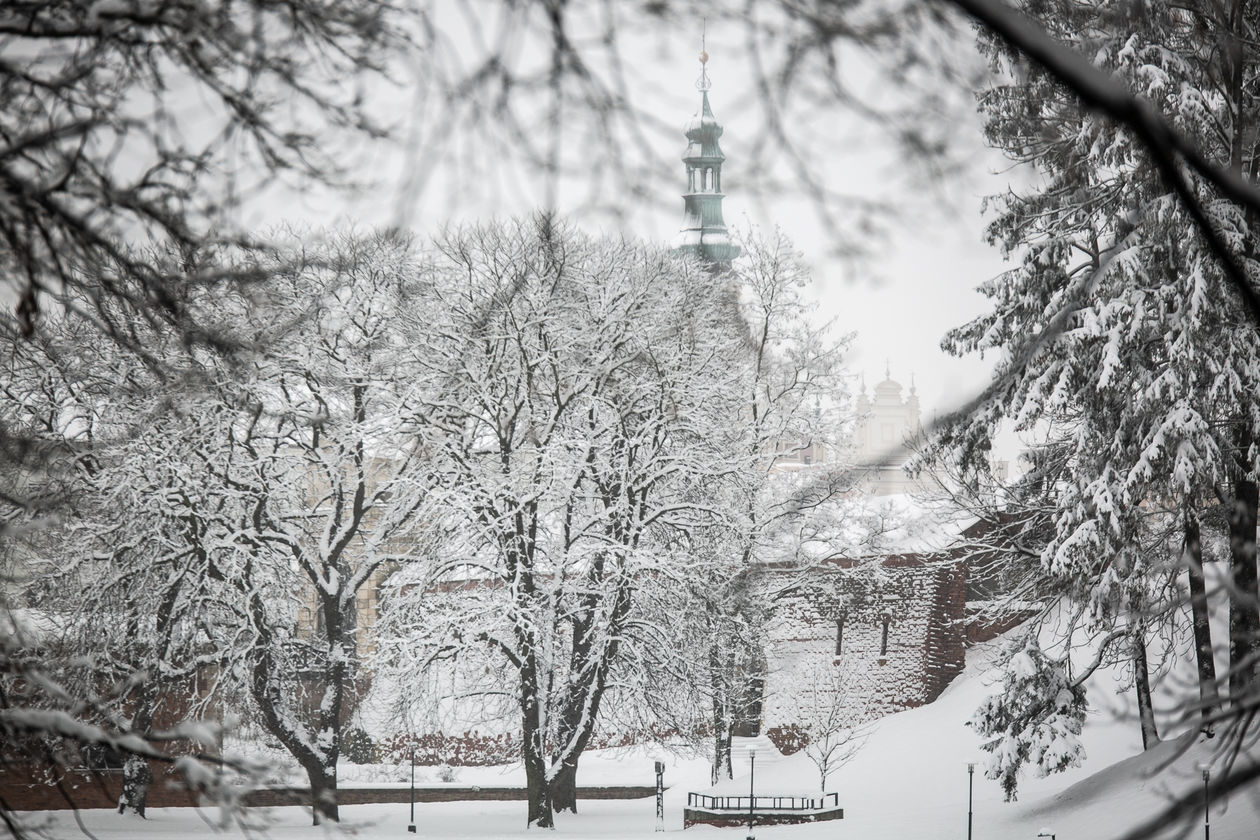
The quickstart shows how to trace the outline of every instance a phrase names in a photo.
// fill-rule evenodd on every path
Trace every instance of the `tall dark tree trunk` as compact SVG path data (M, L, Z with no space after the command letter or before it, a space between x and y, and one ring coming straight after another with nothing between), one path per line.
M267 607L261 594L252 589L247 598L257 635L251 655L250 693L259 711L264 728L290 752L307 774L311 792L312 821L316 825L328 820L339 821L336 767L340 732L339 721L344 691L345 662L323 672L326 680L331 676L340 680L331 684L325 681L325 691L332 691L332 703L320 703L315 726L307 727L295 721L293 713L295 698L282 687L282 677L291 671L292 663L279 661L278 644L266 615ZM324 746L316 734L326 731L335 732L331 746Z
M554 810L560 812L567 811L576 813L577 809L576 781L577 777L577 761L576 757L563 762L556 767L551 783L551 797Z
M611 559L615 567L616 586L603 640L596 639L599 602L594 597L574 617L569 673L579 676L569 687L559 721L551 791L552 806L556 812L577 812L577 774L579 759L593 736L607 682L607 676L619 650L619 639L631 605L631 588L625 572L625 558L601 556L591 569L592 582L603 578L605 562Z
M328 821L339 822L339 811L337 797L337 779L335 765L329 767L312 755L300 762L307 775L310 788L313 824L318 825Z
M557 750L553 757L553 774L550 783L550 795L552 807L557 812L577 812L577 773L580 756L588 744L593 731L593 725L587 726L580 711L571 706L567 710L559 728ZM597 711L593 711L591 715L592 721ZM594 704L598 707L598 700L594 700Z
M123 782L118 811L121 815L128 806L141 817L145 817L148 790L152 781L152 768L148 760L135 756L129 756L123 766ZM143 735L148 735L152 726L153 713L157 700L157 689L151 676L141 686L136 701L136 708L132 718L131 731Z
M732 681L734 665L733 654L724 658L716 644L710 648L710 677L712 696L714 755L711 777L714 786L723 779L733 778L731 748L735 714L732 705Z
M1155 720L1151 693L1145 636L1145 625L1139 622L1132 636L1132 650L1134 670L1134 680L1137 697L1143 749L1147 751L1160 742Z
M546 677L539 665L536 633L532 621L532 602L536 594L529 551L533 536L531 531L523 549L518 553L509 553L507 568L512 576L509 580L514 589L513 600L516 614L514 631L519 659L515 661L518 669L520 710L522 715L522 756L526 774L527 794L527 827L554 828L554 817L550 786L547 779L546 733L543 726L542 708L545 701L543 683ZM517 533L526 533L526 529L520 526Z
M523 718L523 733L522 746L526 777L528 806L527 827L554 828L554 812L551 800L551 790L546 777L546 757L543 733L539 725L537 702L527 697L522 704Z
M325 733L332 733L331 739L321 745L318 778L308 770L311 781L313 806L316 824L323 820L339 821L339 810L337 798L337 762L339 758L343 716L347 702L347 693L355 668L355 663L353 597L348 598L351 609L349 615L342 605L347 603L341 591L322 595L326 632L326 658L323 664L321 701L316 712L314 731L319 741L323 741ZM349 570L342 567L340 580L344 581L350 578Z
M522 655L520 664L522 728L522 756L526 774L528 808L527 827L554 828L554 811L551 799L551 789L546 776L547 762L545 747L545 733L541 724L541 676L534 648L527 645L521 647ZM529 630L518 628L518 633L528 634Z
M733 778L732 759L732 729L731 724L732 716L726 703L715 696L714 701L714 758L711 776L714 786L724 779Z
M1187 571L1198 674L1201 714L1205 731L1210 732L1219 701L1202 555L1202 548L1199 522L1196 515L1187 511L1184 522L1184 540L1183 561Z
M1234 500L1230 515L1230 536L1232 585L1230 595L1230 673L1229 686L1231 702L1244 703L1255 679L1255 648L1260 626L1260 603L1257 596L1256 529L1260 491L1255 480L1248 475L1251 437L1245 433L1240 442L1239 475L1234 484Z
M150 670L139 687L131 723L131 732L147 737L151 732L155 712L161 691L159 682L162 664L170 658L175 608L184 584L185 575L182 571L163 592L155 614L154 650ZM128 806L143 818L146 813L147 795L153 779L153 769L148 760L133 756L123 763L123 789L118 811L121 815ZM200 547L199 533L194 523L188 530L188 539L195 546Z

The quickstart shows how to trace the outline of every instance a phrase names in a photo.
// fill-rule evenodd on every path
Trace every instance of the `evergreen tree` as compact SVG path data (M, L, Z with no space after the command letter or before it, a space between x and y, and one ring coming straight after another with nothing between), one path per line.
M987 140L1040 175L1035 187L993 198L989 240L1019 265L982 286L993 310L949 334L943 344L951 353L1001 351L999 382L978 411L944 435L944 448L975 470L984 471L995 426L1005 419L1047 441L1056 456L1043 459L1035 489L1048 503L1048 533L1039 546L1040 572L1050 580L1051 593L1069 596L1098 638L1127 627L1135 657L1150 624L1145 595L1178 569L1149 555L1153 514L1167 508L1186 524L1185 544L1196 545L1194 525L1206 498L1229 498L1232 552L1230 695L1235 707L1244 708L1254 690L1256 629L1255 478L1260 348L1256 330L1211 248L1147 147L1106 115L1090 109L1045 70L991 37L981 37L982 47L1004 81L981 94ZM1022 9L1048 32L1124 84L1197 144L1207 160L1254 178L1260 153L1245 140L1257 108L1247 92L1256 78L1256 51L1249 34L1257 22L1240 7L1105 4L1029 3ZM1240 263L1255 273L1255 219L1202 182L1191 181L1196 196ZM1190 551L1191 578L1202 570ZM1006 777L1002 758L990 770ZM1014 750L1006 758L1023 761L1026 753Z

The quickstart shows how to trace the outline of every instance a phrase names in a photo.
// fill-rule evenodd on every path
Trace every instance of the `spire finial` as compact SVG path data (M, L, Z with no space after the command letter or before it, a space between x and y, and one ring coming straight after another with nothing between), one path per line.
M910 395L916 395L915 375L912 371L910 378Z
M886 358L886 379L891 379L890 368L890 359Z
M701 91L708 91L711 87L711 83L707 75L707 64L709 57L706 49L707 19L702 19L702 37L701 50L699 54L699 60L701 64L701 73L696 82L696 88Z

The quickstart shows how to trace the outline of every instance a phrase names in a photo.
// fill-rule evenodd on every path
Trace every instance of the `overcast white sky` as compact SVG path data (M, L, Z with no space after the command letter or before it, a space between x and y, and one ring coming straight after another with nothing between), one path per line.
M982 242L981 197L1006 188L1001 158L984 148L974 113L955 114L959 146L974 151L963 174L931 186L898 177L907 166L888 153L888 146L841 113L814 115L810 129L837 138L818 163L820 176L854 194L885 198L891 195L904 205L889 241L876 249L876 257L856 271L829 258L830 242L811 205L800 195L786 194L772 202L758 201L739 188L761 111L751 105L752 76L735 55L723 52L723 33L709 30L711 105L725 129L722 145L727 158L723 173L726 223L776 224L785 229L812 264L820 317L834 317L840 330L857 333L849 363L854 378L863 374L869 387L883 378L886 361L894 378L906 386L914 373L926 420L957 407L984 386L993 359L953 359L938 349L942 333L983 311L985 303L973 288L1003 269L998 253ZM459 169L448 158L434 167L408 139L423 134L425 117L406 83L380 97L400 128L398 146L369 149L359 165L378 184L356 199L332 198L319 192L290 195L256 211L258 222L295 221L318 225L395 223L402 206L406 225L424 237L445 223L529 212L544 203L535 172L511 173L510 165L478 179L475 169ZM641 104L648 101L662 125L646 132L669 172L650 188L661 196L625 200L626 214L618 220L582 211L574 219L581 226L669 241L682 219L684 128L700 102L696 89L698 33L667 31L644 40L628 84ZM561 181L557 203L562 214L590 201L591 184ZM399 196L415 171L427 167L434 173L421 197ZM619 151L568 147L565 154L613 154ZM622 201L611 184L599 200Z

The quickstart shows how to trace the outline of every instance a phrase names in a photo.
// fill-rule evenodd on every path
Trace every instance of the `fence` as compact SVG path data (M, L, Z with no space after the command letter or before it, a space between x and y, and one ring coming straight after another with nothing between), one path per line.
M749 813L759 811L763 812L790 811L821 811L839 808L838 793L826 793L819 796L716 796L691 792L688 795L687 807L714 813L723 812Z

